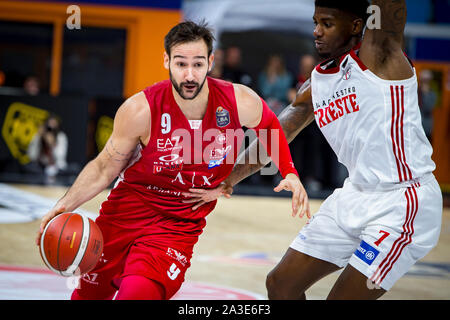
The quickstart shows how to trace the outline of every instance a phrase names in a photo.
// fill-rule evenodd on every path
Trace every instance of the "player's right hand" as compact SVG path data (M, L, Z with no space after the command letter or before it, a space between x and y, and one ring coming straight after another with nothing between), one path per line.
M61 205L57 206L56 206L45 215L43 216L39 229L37 233L36 241L36 245L40 246L40 239L45 228L45 227L50 220L56 216L64 212L65 212L65 207Z

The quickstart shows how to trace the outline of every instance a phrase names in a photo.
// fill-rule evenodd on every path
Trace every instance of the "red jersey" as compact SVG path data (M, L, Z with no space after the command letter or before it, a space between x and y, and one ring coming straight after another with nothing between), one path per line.
M174 99L171 81L163 81L145 89L144 92L149 104L151 113L151 134L147 146L138 145L131 160L120 175L115 186L102 206L96 222L102 231L104 239L103 256L93 271L83 279L78 295L93 299L101 299L114 293L121 279L129 275L140 275L158 282L165 288L165 299L169 299L179 288L184 280L185 272L189 268L194 246L206 223L205 217L215 208L216 201L207 203L196 210L192 210L194 204L184 203L182 192L187 191L191 188L216 188L231 172L245 135L239 121L234 89L231 83L207 77L209 94L207 108L202 120L189 122ZM288 145L283 133L276 139L268 138L266 146L280 147L281 159L280 163L285 175L296 171L291 165ZM282 130L275 116L263 101L263 114L259 128L272 128Z
M119 176L116 186L112 190L108 198L118 200L130 193L137 195L145 207L162 215L185 220L201 220L213 210L217 201L210 202L193 211L194 204L181 202L184 198L181 193L193 188L209 189L217 187L231 172L242 142L244 134L239 121L234 90L232 83L207 77L209 91L208 104L203 120L195 121L188 121L173 97L171 80L166 80L146 88L144 92L151 110L151 135L147 146L139 145L128 165ZM103 203L102 210L107 207L107 203Z

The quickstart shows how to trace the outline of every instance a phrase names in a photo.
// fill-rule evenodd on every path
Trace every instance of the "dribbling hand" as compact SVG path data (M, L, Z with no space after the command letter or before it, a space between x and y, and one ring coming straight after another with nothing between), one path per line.
M45 215L43 216L39 229L37 233L36 241L36 245L39 246L40 244L40 239L43 232L48 222L56 216L64 212L65 212L65 207L60 205L61 206L56 206Z

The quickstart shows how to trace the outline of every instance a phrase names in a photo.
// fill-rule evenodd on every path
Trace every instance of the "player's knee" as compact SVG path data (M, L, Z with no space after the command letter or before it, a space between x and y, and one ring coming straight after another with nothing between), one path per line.
M283 299L283 287L279 277L278 278L277 271L273 270L267 275L266 280L266 287L269 299Z
M72 300L111 300L113 299L116 292L99 294L100 293L95 292L91 292L87 295L80 295L79 291L80 290L76 289L72 292L71 299Z
M165 291L163 286L157 282L153 280L147 278L143 276L135 275L127 276L122 280L119 291L116 297L116 300L161 300L165 298Z
M267 274L265 283L267 291L269 292L272 288L273 283L272 282L273 280L270 272L269 274Z
M302 300L306 299L305 293L300 289L294 286L291 280L287 279L280 274L276 270L272 270L266 277L266 287L269 300Z
M77 289L76 289L72 292L71 299L72 300L89 300L93 299L91 297L87 297L80 295Z

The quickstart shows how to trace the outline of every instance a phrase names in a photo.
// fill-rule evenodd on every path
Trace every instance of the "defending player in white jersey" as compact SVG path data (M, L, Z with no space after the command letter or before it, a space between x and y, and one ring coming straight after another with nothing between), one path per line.
M296 237L280 262L268 275L266 283L269 299L306 299L305 291L318 280L335 271L344 268L327 299L378 299L420 259L436 245L440 234L442 211L442 194L433 173L435 165L431 158L432 150L421 124L417 93L417 80L415 70L402 51L406 12L405 0L373 0L371 4L379 7L381 15L381 28L364 30L368 16L368 0L316 0L314 17L316 45L317 52L325 59L313 72L311 78L299 91L294 102L278 117L289 142L314 119L340 161L350 172L342 188L336 189ZM199 206L223 194L230 195L234 185L266 164L269 159L260 159L260 163L236 165L232 173L222 186L212 191L198 192ZM245 152L254 155L255 142ZM308 207L304 207L299 215L310 215Z

